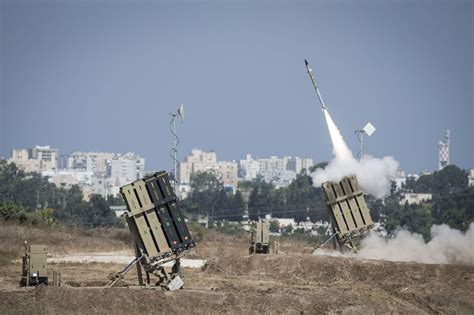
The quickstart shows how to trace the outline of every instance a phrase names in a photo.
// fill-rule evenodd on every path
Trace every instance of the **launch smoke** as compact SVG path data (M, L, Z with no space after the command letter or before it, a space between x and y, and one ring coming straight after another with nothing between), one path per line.
M324 169L318 169L312 173L313 182L315 187L321 187L322 183L329 181L340 181L343 177L355 174L363 190L377 198L384 198L390 194L391 183L391 179L395 177L399 164L393 157L385 157L380 159L369 156L364 156L360 161L354 158L351 151L347 146L339 130L327 110L323 110L326 120L333 148L333 153L335 157Z
M333 153L337 160L343 161L353 159L352 153L347 146L339 130L332 119L327 109L323 110L328 128L331 140L333 147Z
M432 240L425 244L421 235L404 230L398 231L393 238L384 238L374 233L363 240L357 253L348 252L343 254L337 251L330 251L322 249L317 249L313 254L318 255L343 256L368 259L415 262L431 264L463 264L474 265L474 223L471 223L468 229L465 233L445 225L433 225L431 229Z

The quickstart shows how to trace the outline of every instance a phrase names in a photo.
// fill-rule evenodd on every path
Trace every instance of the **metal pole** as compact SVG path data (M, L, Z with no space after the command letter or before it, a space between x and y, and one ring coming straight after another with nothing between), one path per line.
M360 151L358 153L358 157L360 161L363 157L363 140L364 130L362 129L358 129L354 131L356 132L357 139L360 145Z
M178 182L177 175L177 152L176 133L176 116L177 115L173 114L173 134L174 132L173 141L173 152L174 158L173 162L174 166L174 190L176 194L177 192L177 186Z
M317 249L320 248L324 247L324 246L332 240L337 234L335 231L323 244L317 247Z

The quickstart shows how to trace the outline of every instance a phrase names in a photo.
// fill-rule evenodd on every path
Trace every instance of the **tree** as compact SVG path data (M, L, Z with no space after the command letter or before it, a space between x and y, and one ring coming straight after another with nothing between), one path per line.
M31 223L39 222L46 223L44 222L54 223L54 219L69 223L82 224L84 223L93 224L100 221L100 224L112 224L116 221L111 219L110 215L109 204L101 197L95 197L89 202L84 202L82 192L79 186L73 186L69 189L58 188L46 178L37 173L26 173L20 170L15 164L0 160L0 201L3 205L2 211L12 213ZM112 202L117 202L117 198L113 198Z
M189 197L181 202L180 204L184 212L192 215L203 214L207 214L212 220L217 219L225 219L233 221L240 221L243 215L244 203L242 195L239 191L234 195L225 191L222 182L212 173L202 172L191 175L191 188L192 190Z
M274 190L273 184L268 183L261 179L257 179L253 184L253 187L249 199L249 218L252 220L257 220L262 215L266 213L271 213L273 204L272 201L272 193Z
M190 182L191 189L193 193L196 193L212 191L214 192L222 189L222 182L217 178L215 174L208 172L199 172L191 175Z
M100 225L113 225L115 218L114 212L110 210L110 207L105 199L101 195L93 194L90 199L89 205L86 209L85 223L89 225L95 226Z
M433 199L433 208L432 213L435 225L445 223L454 228L464 231L468 229L470 223L474 221L474 186L470 186L461 191L457 191L451 194L443 195L435 195Z
M439 171L436 171L432 174L427 175L423 175L414 183L410 181L409 186L416 193L430 193L434 194L441 195L449 194L461 191L468 187L468 176L466 171L461 169L454 165L449 165Z
M192 175L190 184L191 188L191 193L188 199L189 199L187 203L183 203L184 211L191 212L195 211L202 214L208 214L208 213L212 215L216 205L219 201L219 196L223 191L223 187L221 183L215 175L211 173L204 172L200 172Z
M277 233L280 231L280 225L278 220L273 220L271 221L270 222L270 226L269 228L270 232Z
M26 209L23 207L18 205L11 201L4 201L0 203L0 217L5 221L16 221L20 223L25 223L28 219L26 213Z
M312 179L309 175L303 174L298 174L295 180L287 187L286 202L288 212L286 216L289 217L294 217L297 222L301 221L305 221L308 216L312 221L324 220L328 220L327 209L323 197L322 189L314 187Z
M420 204L421 205L415 204L410 205L406 204L402 206L394 203L386 205L390 211L387 216L384 225L386 229L389 233L392 233L400 227L404 227L411 232L417 233L422 235L426 241L429 241L431 237L430 231L433 221L431 213L432 205L428 203Z

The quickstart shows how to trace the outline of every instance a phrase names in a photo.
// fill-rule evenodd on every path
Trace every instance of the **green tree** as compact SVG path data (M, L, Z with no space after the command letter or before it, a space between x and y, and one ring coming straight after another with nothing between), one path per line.
M277 233L280 231L280 224L278 220L273 220L271 221L270 222L270 226L269 228L270 232Z
M99 195L95 194L91 196L88 207L85 208L85 218L84 222L88 225L94 226L113 225L115 220L115 216L114 212L110 210L110 207L105 199Z
M257 220L266 213L271 213L273 204L273 198L272 194L274 190L274 186L272 184L268 183L261 179L257 179L257 180L253 182L253 186L250 194L249 201L249 218L252 220Z
M11 201L2 201L0 204L0 214L1 218L5 221L16 221L20 223L24 223L28 220L27 213L26 209L23 207Z
M415 204L410 205L406 204L402 206L393 203L386 206L390 211L385 220L384 225L388 232L392 233L400 227L406 228L409 231L423 235L425 240L429 241L431 237L430 231L433 221L431 213L432 207L431 203Z
M461 169L454 165L449 165L439 171L436 171L432 174L420 176L416 183L412 188L414 193L430 193L440 195L455 193L463 190L467 188L468 184L468 176L466 171Z
M288 212L285 217L294 217L296 221L305 221L308 216L312 221L324 220L328 220L327 208L326 208L321 188L314 188L311 176L304 174L298 174L296 178L286 189L286 207Z

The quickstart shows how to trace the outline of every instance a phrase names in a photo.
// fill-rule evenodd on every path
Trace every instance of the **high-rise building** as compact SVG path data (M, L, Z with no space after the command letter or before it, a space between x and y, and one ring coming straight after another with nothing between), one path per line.
M133 153L130 152L123 155L119 154L115 154L111 161L110 174L111 180L117 182L121 186L129 183L143 177L145 173L145 159Z
M288 157L279 158L276 156L271 156L270 158L258 159L259 167L259 175L263 177L265 181L270 182L277 178L284 172L287 170L288 162Z
M289 157L288 159L287 170L289 170L293 171L298 174L304 169L308 171L314 164L313 159L306 157L301 158L297 157Z
M244 160L240 160L239 163L239 172L238 174L241 179L248 181L255 180L257 177L259 173L259 164L258 160L254 160L251 155L252 154L246 154L246 158Z
M237 185L238 177L237 178L238 164L234 161L218 161L216 153L213 151L205 151L197 149L193 149L189 155L185 157L184 161L180 163L179 168L178 176L180 184L189 184L191 179L191 175L200 172L207 172L215 174L218 179L221 180L224 186L232 187L234 190Z
M179 183L184 184L190 184L190 179L192 174L200 172L216 172L218 167L217 166L217 154L213 151L205 151L198 149L192 149L189 155L185 157L184 161L179 163L179 168L178 175Z
M449 165L449 149L450 135L450 131L446 130L444 139L440 141L438 145L439 161L439 171L448 165Z
M116 154L112 153L100 152L74 152L67 155L67 163L66 168L70 169L74 169L88 171L95 173L106 174L110 174L110 169L112 160Z
M38 146L28 149L13 149L9 161L15 163L18 167L26 172L32 172L53 171L58 169L59 152L58 149L54 149L49 146Z

